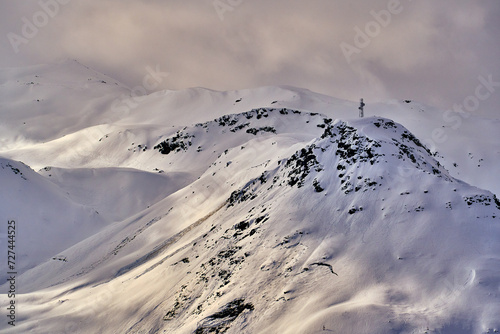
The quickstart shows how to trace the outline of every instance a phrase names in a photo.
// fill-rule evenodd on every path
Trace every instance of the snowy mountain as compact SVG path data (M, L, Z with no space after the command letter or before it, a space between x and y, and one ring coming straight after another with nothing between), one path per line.
M491 333L500 330L500 200L500 179L495 169L500 160L499 121L446 113L407 100L367 105L364 119L357 119L357 104L291 87L265 87L251 90L217 92L199 88L155 93L137 99L116 81L72 61L55 65L1 71L1 117L4 130L0 143L1 219L17 221L17 294L18 316L15 328L2 321L0 327L4 333ZM0 263L3 282L7 275L6 263ZM1 309L5 309L10 301L2 296ZM2 246L6 240L6 226L2 226ZM5 294L10 286L3 284L0 291ZM443 129L437 141L436 129Z

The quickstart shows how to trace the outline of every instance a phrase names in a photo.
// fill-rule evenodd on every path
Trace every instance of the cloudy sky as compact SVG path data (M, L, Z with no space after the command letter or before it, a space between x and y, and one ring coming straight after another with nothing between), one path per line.
M363 96L368 102L389 99L413 99L447 109L456 104L466 104L471 111L500 117L500 0L358 0L343 1L337 0L38 0L13 1L3 0L0 4L0 67L8 67L57 62L69 58L77 60L115 78L132 87L142 82L148 65L169 73L161 88L178 89L195 86L221 90L228 90L270 85L291 85L342 98L356 100Z

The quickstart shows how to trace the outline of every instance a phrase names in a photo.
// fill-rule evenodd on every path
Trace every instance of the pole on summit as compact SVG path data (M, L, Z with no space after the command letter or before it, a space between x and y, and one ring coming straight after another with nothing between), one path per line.
M360 103L360 105L358 109L359 109L359 117L362 118L364 117L364 108L365 104L363 100L363 98L361 98Z

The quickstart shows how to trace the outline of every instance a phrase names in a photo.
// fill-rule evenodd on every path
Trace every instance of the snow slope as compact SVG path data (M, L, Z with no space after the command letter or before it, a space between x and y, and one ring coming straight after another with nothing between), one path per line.
M494 172L499 160L498 121L471 117L453 119L430 107L404 101L368 106L365 119L352 119L357 104L290 87L270 87L230 92L216 92L203 89L156 93L141 99L139 107L122 112L122 117L101 123L112 111L113 99L125 89L117 85L100 97L108 104L99 106L101 113L73 126L73 117L62 113L53 130L43 128L51 118L32 112L43 120L42 129L27 131L11 128L13 135L2 137L2 198L12 197L0 205L2 218L31 223L18 236L32 242L23 251L45 250L43 256L29 256L32 265L25 265L17 278L20 315L15 329L0 322L4 333L328 333L490 333L500 330L500 203L492 191L499 193L498 176ZM89 72L70 62L45 72L68 72L75 93ZM40 232L32 227L42 226L39 211L26 210L26 204L47 212L50 227ZM433 140L432 131L444 127L447 140ZM78 216L80 232L63 220ZM44 233L53 238L53 249L38 238ZM61 102L66 98L53 92L45 97ZM37 169L37 173L15 160L21 160ZM83 110L77 99L74 110ZM19 189L20 195L12 196L12 189ZM15 105L14 100L7 100L4 105ZM1 298L2 310L8 300ZM2 107L2 118L9 113ZM60 214L54 208L66 210Z
M125 94L129 91L113 79L94 71L76 62L68 60L59 64L34 66L25 68L0 69L0 116L2 120L0 129L4 135L0 147L4 148L15 147L21 147L27 144L48 141L90 126L105 123L110 123L119 117L111 112L103 112L108 109L119 94Z
M80 169L65 169L49 167L41 170L40 174L46 176L68 194L68 196L76 202L94 208L110 222L123 220L143 210L169 195L186 186L191 182L191 177L188 173L176 172L165 174L143 172L139 170L122 168Z
M1 211L3 220L13 220L17 221L18 249L17 255L18 267L18 272L22 272L42 262L49 260L56 254L101 230L109 222L91 206L86 206L74 201L60 188L22 163L0 158L0 183ZM6 248L7 224L2 224L0 232L2 236L2 246ZM7 274L7 262L2 260L0 269L1 280L4 281Z

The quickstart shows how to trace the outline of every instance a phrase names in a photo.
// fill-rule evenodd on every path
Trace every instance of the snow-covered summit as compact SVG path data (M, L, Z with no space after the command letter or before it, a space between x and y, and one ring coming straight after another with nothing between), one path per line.
M440 111L406 100L367 106L364 119L357 119L357 104L290 87L270 87L221 93L199 88L177 91L154 92L137 100L127 89L94 73L97 81L84 88L80 83L93 71L72 63L52 67L40 67L3 73L1 90L4 98L0 110L7 131L0 139L0 179L3 202L0 206L3 219L15 219L19 226L18 251L20 259L17 300L23 307L23 317L14 328L0 327L7 333L18 331L42 333L116 333L158 332L173 333L315 333L333 331L344 333L483 333L499 331L500 233L500 201L491 190L499 189L494 167L499 161L498 121L463 117L458 131ZM39 85L22 85L10 79L38 73ZM34 93L44 95L46 104L30 110ZM448 140L438 142L432 132L442 128ZM9 110L24 111L24 115L10 115ZM56 83L65 94L57 94Z
M101 151L94 142L111 133L114 126L125 151L133 143L157 145L157 138L168 134L169 127L173 133L185 126L209 121L226 115L244 113L257 108L287 109L320 114L333 119L349 119L357 117L358 102L345 101L299 88L286 86L268 87L222 92L199 88L194 88L178 91L149 91L144 86L140 89L126 88L117 81L71 60L51 65L40 65L27 68L0 70L0 129L4 135L0 138L0 152L3 156L23 161L37 170L46 166L73 167L135 166L120 154L118 158L96 160L92 152L98 150L101 157L109 157L108 149ZM498 194L500 190L500 174L487 172L496 168L500 155L499 120L486 119L470 114L461 114L446 110L440 110L408 100L377 103L366 101L365 116L381 116L402 124L418 138L455 177ZM147 95L136 95L145 90ZM56 155L50 152L61 152Z

